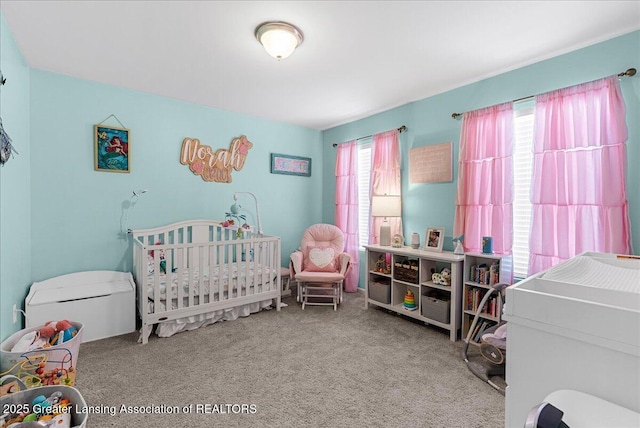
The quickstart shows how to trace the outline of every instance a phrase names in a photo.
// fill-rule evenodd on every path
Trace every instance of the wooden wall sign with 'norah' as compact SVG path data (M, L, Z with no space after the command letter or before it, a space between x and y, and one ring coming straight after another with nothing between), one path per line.
M180 163L189 166L194 175L200 175L204 181L211 181L229 183L232 181L231 173L233 168L238 171L242 169L249 151L254 145L243 135L232 140L229 149L218 149L214 152L210 146L201 144L199 139L186 138L183 140L180 157Z

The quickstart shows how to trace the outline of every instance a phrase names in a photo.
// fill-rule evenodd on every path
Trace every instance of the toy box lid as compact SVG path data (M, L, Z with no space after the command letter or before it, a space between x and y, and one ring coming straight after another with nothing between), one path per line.
M32 284L31 288L26 300L26 304L30 306L84 299L105 296L120 293L130 292L135 290L135 284L130 273L105 271L95 271L91 272L83 272L65 275Z

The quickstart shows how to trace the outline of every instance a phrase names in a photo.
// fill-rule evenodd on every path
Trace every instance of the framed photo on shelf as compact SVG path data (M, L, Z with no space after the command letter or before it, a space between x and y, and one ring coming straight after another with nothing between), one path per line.
M426 234L424 250L438 252L442 252L444 241L444 228L434 228L432 227L427 229Z
M296 175L309 177L311 174L311 158L271 153L271 173L277 174Z
M129 142L129 130L124 128L118 128L101 125L94 125L94 167L96 171L130 173Z

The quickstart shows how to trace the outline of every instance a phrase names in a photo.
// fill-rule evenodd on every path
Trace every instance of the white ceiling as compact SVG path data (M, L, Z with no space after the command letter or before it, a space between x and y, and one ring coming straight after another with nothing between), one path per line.
M25 1L1 0L0 9L30 67L306 127L323 130L605 40L640 29L640 1L246 1ZM267 20L283 20L300 27L306 40L290 57L279 62L269 56L254 38L255 26Z

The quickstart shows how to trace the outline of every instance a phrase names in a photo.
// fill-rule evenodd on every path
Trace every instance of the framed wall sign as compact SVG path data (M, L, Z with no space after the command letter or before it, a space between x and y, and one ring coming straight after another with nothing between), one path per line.
M309 177L311 174L311 158L271 153L271 173L277 174L296 175Z
M449 182L453 182L452 155L452 142L447 142L443 143L410 149L409 156L409 183L428 183Z
M94 167L96 171L100 171L130 173L130 159L129 155L130 133L129 129L100 125L94 125Z

